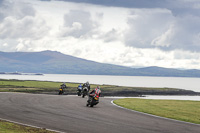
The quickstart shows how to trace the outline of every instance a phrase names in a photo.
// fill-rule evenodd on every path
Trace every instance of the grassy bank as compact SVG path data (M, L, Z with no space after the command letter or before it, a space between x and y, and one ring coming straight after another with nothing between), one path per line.
M115 86L113 85L100 85L103 95L116 96L130 96L149 95L155 94L158 95L187 95L194 95L197 93L193 93L195 92L185 90L173 88L162 88L134 87ZM62 83L63 82L54 82L40 81L20 80L8 80L0 79L0 92L18 92L37 93L42 93L47 92L57 94L59 88ZM67 87L67 93L72 94L76 94L76 90L79 83L66 83ZM91 87L93 89L98 85L92 84Z
M114 103L120 106L130 109L146 113L164 117L179 120L193 123L200 124L200 101L191 101L173 100L154 100L144 99L130 98L127 98L123 99L119 99L114 101Z
M47 92L58 91L59 88L62 83L63 82L54 82L42 81L38 81L22 80L2 80L1 78L0 83L0 92L25 92L32 93ZM67 83L68 91L73 91L78 85L79 84L73 83Z
M0 119L0 133L54 133L54 132L43 129L29 127L16 124L14 124L9 122L1 121Z

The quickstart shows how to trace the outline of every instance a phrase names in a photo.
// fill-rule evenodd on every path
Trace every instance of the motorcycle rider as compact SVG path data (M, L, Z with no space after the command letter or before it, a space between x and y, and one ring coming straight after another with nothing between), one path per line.
M60 84L61 88L66 89L67 87L65 83L65 81L61 86Z
M65 83L65 82L59 86L62 86L60 88L62 91L63 94L64 90L64 89L68 88L67 87Z
M80 85L76 88L78 89L81 89L82 91L82 84L78 84Z
M78 88L77 86L77 90L81 92L83 87L82 84L79 84Z
M87 87L88 89L88 93L90 90L90 85L88 81L87 82L83 84L82 88Z
M89 93L89 95L88 102L94 95L95 97L95 95L100 97L101 93L100 87L98 85L96 88Z
M77 88L77 92L78 96L81 96L82 92L82 88L83 90L82 85L83 84L79 84L79 86Z

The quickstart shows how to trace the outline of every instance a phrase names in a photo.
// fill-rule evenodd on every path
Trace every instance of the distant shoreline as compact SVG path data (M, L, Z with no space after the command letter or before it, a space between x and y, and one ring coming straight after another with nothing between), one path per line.
M13 72L0 72L0 74L11 75L44 75L41 73L27 73Z

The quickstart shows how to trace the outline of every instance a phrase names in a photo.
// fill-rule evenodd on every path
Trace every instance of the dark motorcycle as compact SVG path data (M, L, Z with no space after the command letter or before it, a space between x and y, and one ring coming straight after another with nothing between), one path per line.
M99 96L95 95L96 96L90 97L89 98L86 105L87 106L93 107L93 106L98 104L99 102Z
M82 98L84 98L87 94L88 96L88 88L86 87L85 86L82 90Z
M77 90L77 95L80 96L81 96L82 92L82 87L78 87Z
M64 92L62 88L61 87L59 90L59 93L57 94L62 95Z

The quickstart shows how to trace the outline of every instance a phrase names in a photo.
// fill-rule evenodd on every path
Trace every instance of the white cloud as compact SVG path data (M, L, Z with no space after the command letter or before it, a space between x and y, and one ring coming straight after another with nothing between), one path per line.
M9 45L6 43L3 44L4 48L5 47Z
M85 35L89 34L94 31L97 26L98 28L98 24L94 21L91 18L91 14L88 12L83 11L79 10L70 10L69 13L65 14L64 17L64 23L63 30L60 31L62 32L61 34L63 37L68 36L72 36L78 38L82 36L87 36Z
M0 38L3 39L8 38L12 39L25 38L37 39L41 38L45 35L48 34L48 29L50 29L46 26L44 21L40 19L41 18L27 16L21 19L16 19L12 17L8 16L2 22L0 26Z
M0 13L2 17L1 16L0 27L0 38L3 39L9 38L10 39L29 38L33 39L37 39L41 38L48 33L49 28L46 25L44 20L40 17L35 15L37 13L36 12L33 7L29 4L23 3L24 2L8 1L3 1L2 5L0 5Z
M200 51L200 46L198 42L199 42L200 38L200 30L196 27L200 27L200 16L192 15L187 15L189 14L178 16L173 16L172 12L168 10L164 9L146 9L144 10L140 9L136 9L131 13L128 19L128 23L130 28L126 31L125 39L125 43L129 46L140 48L159 48L163 50L175 50L179 49L193 51Z
M174 26L172 23L169 27L169 29L165 32L156 38L151 42L151 45L153 45L157 47L169 47L172 43L172 38L174 35Z
M19 0L14 0L16 1L10 0L2 0L2 2L0 4L0 17L1 15L0 20L1 20L7 17L7 16L11 16L17 19L21 19L26 16L28 15L29 16L33 16L35 15L35 11L33 7L29 4L22 2Z
M173 46L172 44L170 48L171 50L176 49L180 49L192 51L200 51L200 46L197 40L199 40L198 36L200 32L200 30L196 27L199 27L200 25L200 16L196 17L198 16L189 15L185 15L185 16L178 17L176 18L176 22L174 28L175 26L175 33L172 39Z
M78 3L58 1L40 1L32 0L28 1L24 0L10 1L4 1L0 8L0 49L4 51L31 51L54 50L74 56L104 63L115 64L129 66L156 66L178 68L199 68L200 56L200 44L199 46L200 38L200 17L196 14L180 14L176 16L172 10L165 8L127 8L109 7Z
M156 38L164 33L168 30L170 26L173 21L173 17L170 11L165 9L133 9L129 16L128 20L129 28L126 32L125 37L125 43L130 46L141 48L149 48L153 47L151 44L152 41Z
M15 50L16 48L16 51L31 51L34 49L31 48L31 44L32 45L30 40L19 39L18 41L18 45L17 43Z

